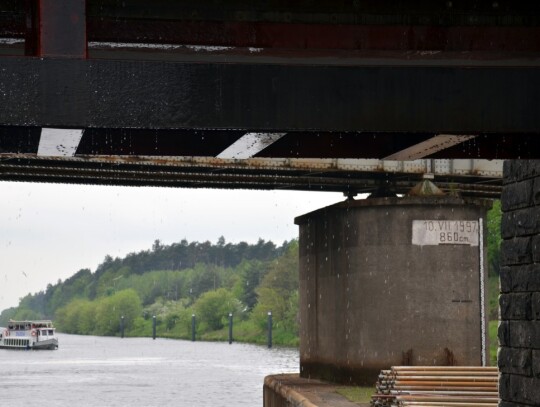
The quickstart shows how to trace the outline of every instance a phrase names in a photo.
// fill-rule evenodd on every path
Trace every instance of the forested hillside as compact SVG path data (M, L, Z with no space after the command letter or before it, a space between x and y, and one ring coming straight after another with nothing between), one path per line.
M18 307L4 310L0 316L0 326L6 324L8 319L54 319L59 330L70 333L101 335L118 335L120 317L124 316L126 334L140 336L151 335L152 316L156 315L158 335L185 338L191 337L191 316L195 313L199 338L214 339L227 336L223 329L229 313L233 313L235 320L235 336L247 341L264 341L267 311L274 313L276 343L295 344L297 340L298 246L296 241L285 242L279 247L269 241L260 240L252 245L243 242L236 244L227 243L221 237L216 244L183 241L166 246L156 240L151 250L132 253L121 259L107 256L94 272L84 268L71 277L54 285L48 285L46 290L22 298Z

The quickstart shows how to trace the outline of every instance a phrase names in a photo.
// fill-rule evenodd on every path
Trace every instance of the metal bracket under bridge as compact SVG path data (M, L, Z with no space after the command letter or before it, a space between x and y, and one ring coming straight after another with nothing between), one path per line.
M242 159L184 156L98 156L50 157L31 154L0 154L0 180L73 183L107 185L181 187L198 188L232 188L278 190L340 191L346 194L369 193L386 186L397 193L406 193L424 178L429 178L444 192L476 197L499 198L502 187L503 160L467 159L422 159L407 161L370 159L269 158L259 157Z

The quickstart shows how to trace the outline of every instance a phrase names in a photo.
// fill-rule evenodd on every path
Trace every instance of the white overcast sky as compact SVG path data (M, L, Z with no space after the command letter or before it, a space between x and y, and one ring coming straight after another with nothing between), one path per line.
M228 242L246 241L254 244L260 238L278 243L298 237L298 228L293 221L295 216L344 200L343 194L318 192L223 190L137 187L122 187L0 182L0 310L17 305L20 297L46 289L47 284L66 279L82 268L94 270L107 254L120 258L128 253L149 249L156 238L166 245L185 239L189 241L210 241L214 244L222 234Z

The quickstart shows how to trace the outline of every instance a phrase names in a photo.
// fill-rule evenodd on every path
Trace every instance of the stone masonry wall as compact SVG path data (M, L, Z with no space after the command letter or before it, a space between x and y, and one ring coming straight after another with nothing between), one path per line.
M540 406L540 161L526 160L505 161L504 170L504 186L502 196L503 216L501 230L503 239L502 248L502 265L500 278L501 286L500 304L499 345L498 363L500 372L500 407L523 406Z

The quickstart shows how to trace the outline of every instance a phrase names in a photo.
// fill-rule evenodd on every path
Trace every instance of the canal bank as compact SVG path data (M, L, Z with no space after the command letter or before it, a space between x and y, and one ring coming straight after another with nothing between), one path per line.
M264 381L264 388L263 393L264 403L264 407L356 407L360 406L364 407L368 407L370 403L360 403L352 402L336 392L344 386L315 379L310 379L302 378L297 374L280 374L276 375L267 376Z

